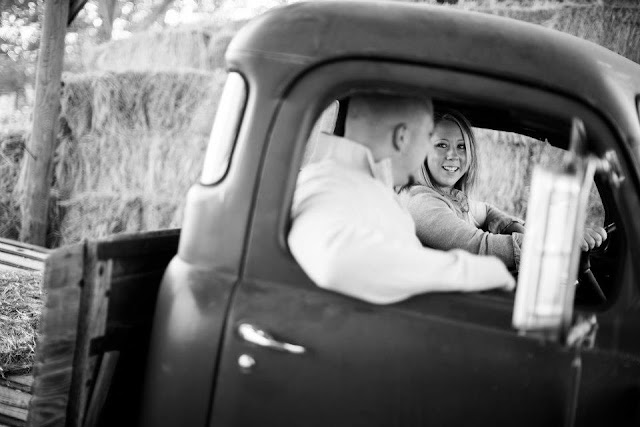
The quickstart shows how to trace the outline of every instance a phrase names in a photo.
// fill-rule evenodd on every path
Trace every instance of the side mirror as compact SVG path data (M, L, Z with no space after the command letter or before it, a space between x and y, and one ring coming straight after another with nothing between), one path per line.
M564 339L571 325L576 282L580 253L580 240L584 231L587 201L597 163L587 157L584 123L575 117L572 124L570 149L561 167L554 169L539 167L534 169L526 219L527 229L524 239L512 323L521 333L540 336L554 340Z

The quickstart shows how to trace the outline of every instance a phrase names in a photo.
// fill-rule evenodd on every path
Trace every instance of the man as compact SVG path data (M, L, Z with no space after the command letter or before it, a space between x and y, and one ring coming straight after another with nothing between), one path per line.
M393 187L410 183L425 157L433 125L431 100L382 94L360 94L350 98L344 138L323 134L318 141L322 155L300 171L292 209L292 226L288 240L293 255L306 273L318 286L368 301L381 304L397 302L417 294L433 291L477 291L495 288L514 289L515 281L498 258L474 256L459 250L446 252L423 248L416 236L412 217L398 204Z

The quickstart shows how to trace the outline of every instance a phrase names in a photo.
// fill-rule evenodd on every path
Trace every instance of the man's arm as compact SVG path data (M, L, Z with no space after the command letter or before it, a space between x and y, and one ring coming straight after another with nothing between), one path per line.
M496 288L513 289L515 285L514 280L500 260L494 257L475 256L459 250L447 252L423 248L413 234L413 230L406 230L395 237L378 229L371 229L354 217L354 213L365 206L351 206L348 194L336 195L337 191L330 194L309 194L294 203L293 223L288 240L291 252L303 269L318 286L378 304L394 303L424 292L479 291Z

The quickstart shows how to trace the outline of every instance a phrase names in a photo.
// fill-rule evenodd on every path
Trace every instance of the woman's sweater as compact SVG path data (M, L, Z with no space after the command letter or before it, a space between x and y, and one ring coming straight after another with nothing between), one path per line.
M520 219L509 215L490 205L485 203L469 200L461 194L459 200L455 200L440 193L429 187L421 185L416 185L402 192L400 196L401 202L410 212L416 224L416 234L424 246L443 250L462 249L474 254L485 255L494 255L501 259L509 269L518 269L520 260L520 249L522 244L523 234L519 233L507 234L500 234L513 222L523 223Z

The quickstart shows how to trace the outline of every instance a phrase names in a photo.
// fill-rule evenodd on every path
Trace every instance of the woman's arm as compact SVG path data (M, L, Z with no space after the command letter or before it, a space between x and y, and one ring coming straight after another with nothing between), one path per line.
M462 249L474 254L485 255L494 255L501 259L509 269L518 268L522 234L505 235L495 234L480 229L459 218L445 200L434 194L429 192L415 194L406 201L406 205L416 224L416 233L423 245L441 250ZM509 225L504 223L503 228ZM489 211L486 218L489 219Z
M486 207L486 218L484 222L481 226L484 230L488 231L494 234L501 234L524 233L524 221L514 216L510 215L487 203L477 202L480 203Z

